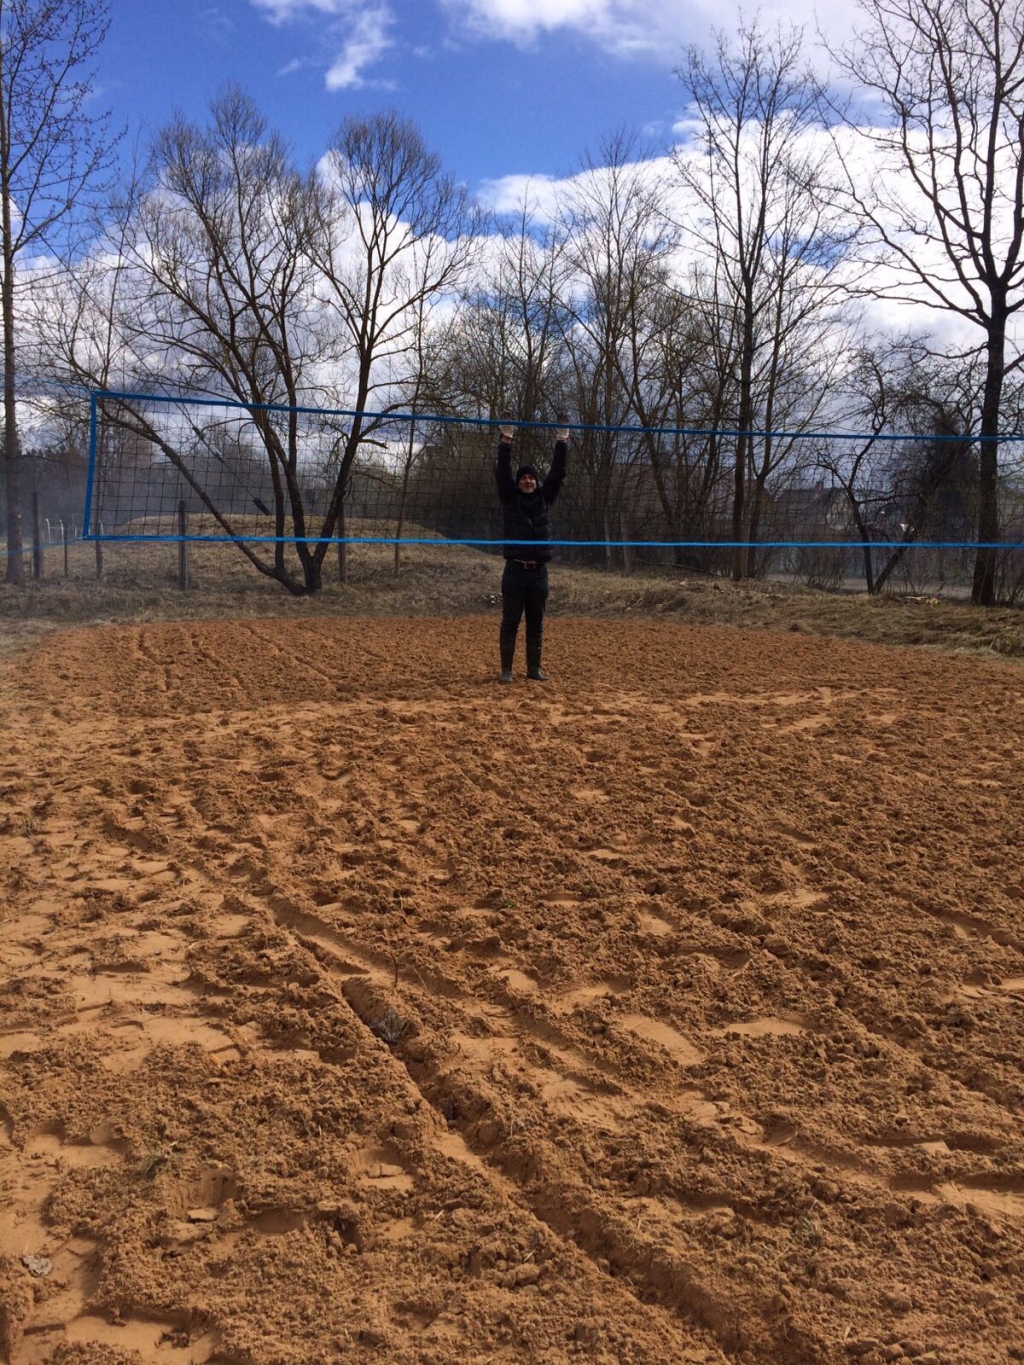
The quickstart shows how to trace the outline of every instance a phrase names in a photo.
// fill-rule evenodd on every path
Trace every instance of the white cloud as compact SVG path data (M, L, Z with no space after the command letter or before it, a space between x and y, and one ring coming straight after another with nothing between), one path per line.
M362 12L356 19L350 35L326 75L327 90L334 91L363 84L362 71L371 65L393 44L389 32L394 21L391 13L385 5Z
M326 89L336 91L365 84L365 72L394 44L390 33L396 19L386 0L286 0L251 0L273 25L280 26L303 19L322 20L325 40L334 51L325 78ZM295 59L284 68L287 73L306 63Z
M331 17L342 17L350 13L353 7L352 0L251 0L255 7L265 13L273 24L283 24L301 17L310 12Z
M649 60L661 65L678 63L687 43L707 44L713 26L734 30L740 18L740 7L723 11L719 0L570 0L418 0L448 16L450 43L471 40L532 44L556 33L573 34L616 57ZM368 71L395 45L396 0L250 0L254 8L276 27L304 22L318 26L322 40L332 47L325 82L331 92L366 84ZM761 0L758 16L766 31L777 23L805 25L809 57L813 51L816 27L828 28L835 40L848 36L855 0ZM406 41L420 30L414 6L402 6Z
M666 27L677 28L676 18L689 6L665 6L664 0L441 0L442 7L472 36L526 43L555 30L574 30L589 36L601 46L621 53L655 50L665 33Z
M457 15L461 11L468 22L486 32L503 36L532 35L540 31L564 27L579 27L603 19L610 7L610 0L443 0L447 8Z
M919 283L869 255L855 265L862 285L869 280L879 295L863 301L865 326L870 330L914 331L931 334L938 346L968 346L977 342L977 329L951 312L926 306L927 295ZM562 178L538 175L512 174L483 182L477 196L480 202L497 214L517 217L524 206L535 229L556 224L569 204L602 201L602 182L611 173L598 167ZM642 182L658 188L659 201L672 220L684 226L678 245L671 258L677 280L687 281L691 267L704 257L696 224L702 209L680 182L669 159L656 157L636 162L635 169ZM891 193L908 200L923 213L925 208L911 200L904 173L885 166L867 141L845 139L842 154L860 186L889 184ZM934 279L949 279L949 265L939 247L920 238L914 251ZM685 117L675 126L676 152L701 166L704 159L693 140L694 123ZM802 144L809 153L833 145L824 132L807 132ZM501 256L501 240L495 237L486 242L484 260L492 262ZM948 281L949 294L957 293L954 281Z
M466 37L529 43L557 31L576 32L602 49L620 57L642 57L662 62L677 63L687 43L706 44L714 27L734 31L744 10L749 21L754 8L736 3L724 8L718 0L499 0L437 0ZM755 9L764 30L792 24L805 28L809 48L813 45L818 27L837 41L849 36L856 0L763 0Z
M481 205L499 214L517 214L525 204L535 221L542 223L551 222L555 217L561 188L566 182L549 176L512 174L500 178L484 181L476 196Z

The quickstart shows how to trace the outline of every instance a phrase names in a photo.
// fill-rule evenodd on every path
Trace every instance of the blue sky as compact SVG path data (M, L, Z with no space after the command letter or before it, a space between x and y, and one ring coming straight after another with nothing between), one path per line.
M621 127L635 133L656 151L666 146L684 103L675 70L687 42L707 44L714 22L733 28L736 15L709 0L111 0L112 26L100 58L98 96L132 132L160 127L177 108L198 119L224 82L237 82L247 89L304 163L318 156L342 117L391 105L420 124L428 145L441 153L445 166L475 193L509 175L563 176L575 170L586 151L598 155L602 139ZM807 24L813 38L814 16L806 0L774 0L760 9L768 22L780 17Z

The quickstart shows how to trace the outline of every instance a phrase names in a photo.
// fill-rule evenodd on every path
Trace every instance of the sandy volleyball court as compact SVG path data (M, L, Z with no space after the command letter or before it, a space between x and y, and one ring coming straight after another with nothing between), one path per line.
M494 620L314 620L115 627L55 635L2 668L0 787L0 1359L8 1365L362 1365L562 1365L818 1365L915 1359L922 1365L990 1365L1024 1359L1024 678L1017 667L837 641L655 623L551 621L548 686L496 686Z

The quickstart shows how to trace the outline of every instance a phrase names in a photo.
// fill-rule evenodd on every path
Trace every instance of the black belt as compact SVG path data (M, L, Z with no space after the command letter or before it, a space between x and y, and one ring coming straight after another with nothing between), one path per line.
M517 564L528 570L533 570L543 566L546 561L528 560L530 561L517 558L509 558L507 562Z

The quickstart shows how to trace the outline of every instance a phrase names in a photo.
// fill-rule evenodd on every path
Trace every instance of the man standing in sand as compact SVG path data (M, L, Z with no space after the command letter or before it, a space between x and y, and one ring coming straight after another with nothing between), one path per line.
M565 477L569 434L567 427L556 431L554 454L550 471L541 485L533 465L521 465L512 477L512 445L516 429L511 425L502 425L495 470L499 498L502 504L505 565L501 583L503 608L500 630L500 683L511 683L517 633L525 610L526 622L527 679L546 682L541 663L544 612L549 592L547 565L552 557L549 508L558 495Z

